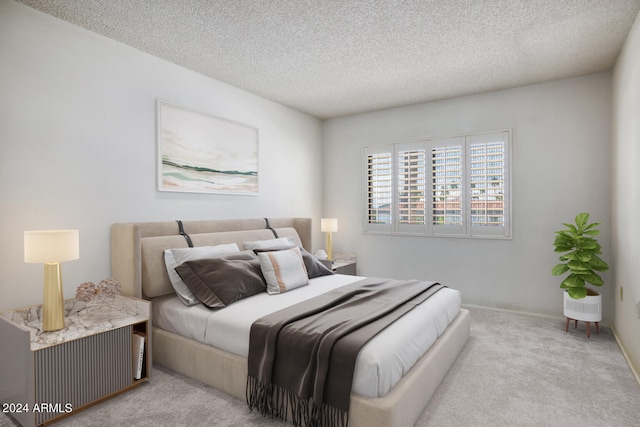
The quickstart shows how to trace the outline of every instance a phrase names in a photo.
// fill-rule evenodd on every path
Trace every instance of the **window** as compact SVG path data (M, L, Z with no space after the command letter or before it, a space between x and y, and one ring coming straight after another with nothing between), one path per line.
M442 236L485 237L511 237L509 167L511 130L483 133L364 148L366 185L366 200L365 231L395 234L408 234Z

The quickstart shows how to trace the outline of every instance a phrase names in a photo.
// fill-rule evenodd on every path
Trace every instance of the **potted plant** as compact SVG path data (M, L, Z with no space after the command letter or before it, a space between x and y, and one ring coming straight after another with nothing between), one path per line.
M563 255L558 256L561 262L552 268L552 274L558 276L569 273L560 284L560 288L565 289L564 298L564 315L569 319L580 320L588 322L598 322L602 319L601 304L601 294L587 287L587 283L600 287L605 283L598 273L609 269L608 264L598 256L601 252L601 246L595 238L601 232L596 228L600 223L589 223L589 213L579 213L575 219L575 224L562 223L566 228L556 232L554 244L555 252Z

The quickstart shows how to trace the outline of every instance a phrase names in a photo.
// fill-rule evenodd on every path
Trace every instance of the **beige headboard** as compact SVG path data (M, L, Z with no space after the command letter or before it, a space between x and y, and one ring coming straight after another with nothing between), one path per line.
M154 297L168 294L173 292L164 263L163 253L164 249L188 247L186 238L180 234L178 221L166 222L118 223L111 226L111 274L121 285L123 294L138 297ZM290 237L307 250L311 251L311 239L312 231L310 218L283 218L267 219L254 219L182 221L184 231L190 238L194 246L216 245L226 243L236 243L243 250L242 242L271 239L275 237Z

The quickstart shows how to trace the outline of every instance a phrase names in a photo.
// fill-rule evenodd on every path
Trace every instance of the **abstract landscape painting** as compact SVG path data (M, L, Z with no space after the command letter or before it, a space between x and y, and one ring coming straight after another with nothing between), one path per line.
M245 125L188 109L162 101L158 101L158 190L163 191L194 192L257 195L259 190L258 179L258 129Z

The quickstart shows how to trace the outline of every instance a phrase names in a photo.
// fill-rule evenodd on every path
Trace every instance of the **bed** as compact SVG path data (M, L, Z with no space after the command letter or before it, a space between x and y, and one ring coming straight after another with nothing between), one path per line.
M197 328L212 331L218 328L210 325L189 327L175 320L189 315L206 319L212 312L200 305L187 307L178 300L167 273L163 254L166 249L221 245L234 243L241 247L246 242L287 238L311 252L312 221L308 218L288 218L266 219L255 219L121 223L112 225L112 276L120 282L124 294L151 300L154 313L152 347L153 361L243 400L246 396L247 376L246 337L234 341L218 337L211 340L205 339L206 332L197 332ZM453 314L448 308L440 315L448 318L447 323L424 354L398 379L389 379L382 374L374 385L367 384L371 374L354 374L354 387L350 397L349 425L353 427L386 426L413 426L469 337L470 325L469 312L458 305ZM315 278L313 285L288 292L286 298L322 287L341 286L364 278L353 276L334 275ZM229 305L244 322L252 322L244 314L253 310L244 308L243 303ZM452 293L442 293L442 298L451 298ZM226 337L236 335L243 333L229 332ZM374 354L378 351L375 347L368 352ZM270 298L264 294L255 297Z

